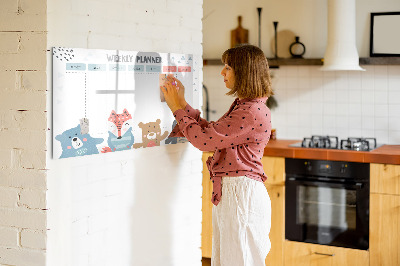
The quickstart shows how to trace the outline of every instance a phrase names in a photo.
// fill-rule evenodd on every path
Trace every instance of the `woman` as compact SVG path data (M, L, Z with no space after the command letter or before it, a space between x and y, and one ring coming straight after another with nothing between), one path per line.
M194 109L185 102L183 85L177 80L171 77L162 89L167 103L178 123L177 127L172 131L171 136L184 136L197 148L203 151L214 151L214 155L208 159L207 164L213 184L212 200L213 204L213 240L212 265L232 266L237 265L265 265L265 259L270 249L269 235L271 219L271 203L266 189L263 183L266 179L261 162L264 149L268 142L270 136L271 124L270 111L266 105L266 100L272 93L268 64L266 58L260 49L251 45L244 45L226 50L222 56L222 61L225 65L221 72L225 85L229 90L227 95L232 95L237 97L227 112L217 122L208 122L200 117L200 111Z

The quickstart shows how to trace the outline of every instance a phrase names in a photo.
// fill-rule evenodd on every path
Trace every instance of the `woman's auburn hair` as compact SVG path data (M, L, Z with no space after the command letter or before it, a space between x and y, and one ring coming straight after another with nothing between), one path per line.
M241 98L248 98L253 99L263 97L268 97L273 95L269 70L268 62L262 50L256 46L250 45L242 45L226 50L222 55L222 63L226 64L233 69L235 77L235 82L234 87L226 94L235 96Z

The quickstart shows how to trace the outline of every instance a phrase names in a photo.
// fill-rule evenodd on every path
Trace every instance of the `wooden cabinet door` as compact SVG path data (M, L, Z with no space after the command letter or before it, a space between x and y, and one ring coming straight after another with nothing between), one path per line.
M285 261L284 265L287 266L369 266L369 255L368 251L345 248L321 245L290 241L285 240Z
M284 236L285 234L285 225L284 221L285 215L284 209L285 211L285 186L277 186L265 184L271 201L271 228L269 236L271 243L271 249L268 254L266 258L266 266L272 266L283 265Z
M370 197L370 256L371 266L377 266L381 265L388 266L396 266L400 265L400 196L394 195L373 194Z
M400 195L400 165L380 164L374 164L370 163L370 189L371 193L379 193L396 195Z
M201 237L202 237L201 241L202 245L202 257L211 258L212 250L212 207L213 205L211 201L212 191L212 182L210 182L210 175L207 167L206 162L209 156L212 156L213 153L209 152L205 152L202 157L203 165L203 179L202 184L203 188L202 197L202 233Z
M284 185L285 183L285 158L281 157L276 157L264 156L261 161L262 162L264 171L268 178L267 179L265 183L267 184L280 185Z

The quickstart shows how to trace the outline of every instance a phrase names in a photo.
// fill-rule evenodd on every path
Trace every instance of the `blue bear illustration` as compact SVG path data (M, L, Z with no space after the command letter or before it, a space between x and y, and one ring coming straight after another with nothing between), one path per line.
M60 158L64 158L80 156L95 154L99 153L96 145L102 143L104 139L102 138L94 138L87 134L81 134L81 128L78 123L78 126L65 131L61 134L56 136L55 139L61 142L62 149L62 153Z

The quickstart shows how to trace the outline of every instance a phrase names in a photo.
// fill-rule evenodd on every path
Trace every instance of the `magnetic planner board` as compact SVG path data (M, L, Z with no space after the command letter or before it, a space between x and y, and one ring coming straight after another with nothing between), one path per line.
M198 78L196 74L196 65L191 54L164 53L131 51L53 47L53 158L64 158L106 153L185 142L186 138L167 138L176 122L164 99L159 87L167 75L172 75L181 81L185 88L185 98L189 104L193 104L197 97Z

